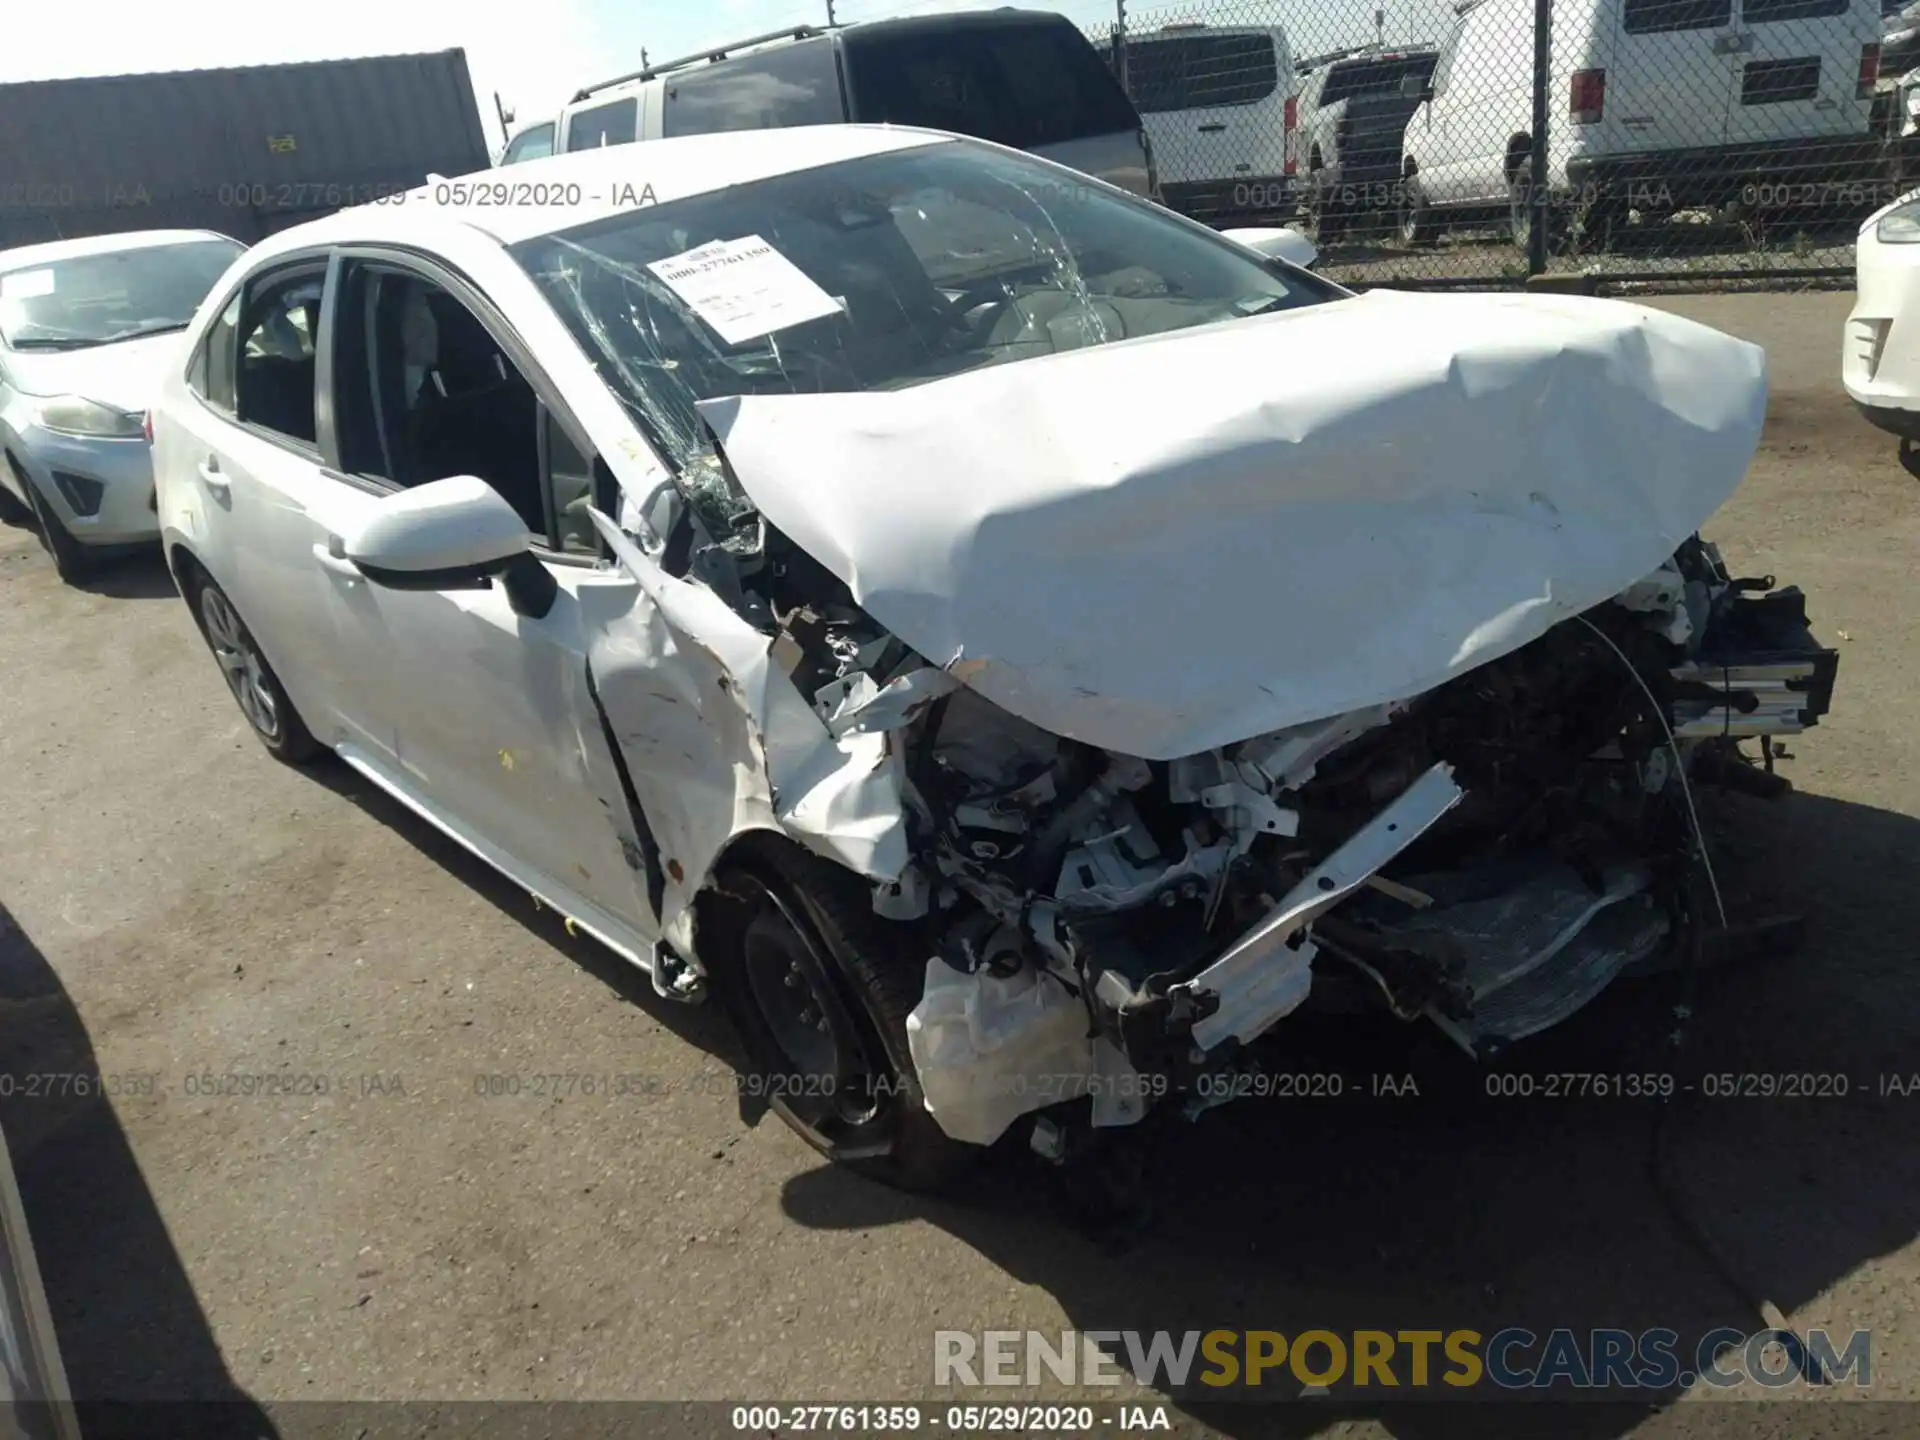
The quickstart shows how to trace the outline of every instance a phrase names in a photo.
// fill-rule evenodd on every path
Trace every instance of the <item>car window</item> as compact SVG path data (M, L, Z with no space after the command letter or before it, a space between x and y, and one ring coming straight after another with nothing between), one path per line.
M1310 274L1261 260L1233 243L1157 208L1028 157L957 141L853 159L627 212L587 225L512 247L606 380L675 463L688 464L707 446L697 402L724 396L898 389L972 369L1338 298L1345 293Z
M315 443L315 356L325 278L324 268L302 269L291 274L275 276L249 287L239 318L234 411L238 419L310 445ZM213 385L210 351L209 388Z
M831 41L824 38L676 72L666 79L663 103L662 132L664 136L836 123L844 119L839 79Z
M843 38L853 117L862 122L921 126L973 136L1021 150L1138 129L1138 113L1089 41L1066 20L852 27Z
M1748 24L1763 24L1815 18L1829 18L1848 14L1854 0L1741 0L1742 19Z
M553 153L554 132L555 126L551 121L525 130L511 141L502 157L502 164L509 164L547 157Z
M631 143L636 139L637 101L631 97L575 112L569 121L566 148L570 152L610 145Z
M242 250L232 240L209 238L72 257L0 273L0 336L13 350L78 350L186 328L207 293Z
M356 265L347 270L341 304L342 326L335 339L332 387L342 466L346 471L406 487L459 475L478 476L508 500L536 538L552 545L557 527L549 511L540 462L541 405L533 388L483 321L443 286L421 275L386 266Z
M242 306L242 295L237 292L211 325L197 350L188 378L189 387L209 404L227 414L233 414L236 406L235 383L236 334Z
M1719 28L1731 24L1733 0L1625 0L1622 23L1626 34L1666 33Z
M1149 113L1252 104L1274 95L1279 77L1272 37L1262 34L1242 35L1193 35L1145 38L1126 42L1130 91L1140 112Z
M1404 77L1414 75L1424 79L1430 75L1435 65L1435 56L1428 54L1378 56L1337 64L1327 74L1317 104L1332 105L1353 96L1397 93Z
M586 511L593 502L594 474L592 460L576 446L561 423L543 408L547 485L552 498L552 524L558 549L568 553L597 554L601 551L598 533Z

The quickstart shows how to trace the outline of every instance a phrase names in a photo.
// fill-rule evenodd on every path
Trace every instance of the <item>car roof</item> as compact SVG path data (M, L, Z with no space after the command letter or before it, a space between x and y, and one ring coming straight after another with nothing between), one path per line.
M256 245L252 253L261 258L314 244L347 243L354 239L401 239L411 229L453 220L483 232L506 245L586 224L641 206L660 204L856 158L935 144L965 142L944 132L902 126L837 124L806 127L710 133L608 146L537 159L459 177L438 177L399 198L354 207L279 232Z
M240 245L230 237L211 230L157 229L118 233L46 242L0 250L0 271L10 271L85 256L198 241L217 240Z

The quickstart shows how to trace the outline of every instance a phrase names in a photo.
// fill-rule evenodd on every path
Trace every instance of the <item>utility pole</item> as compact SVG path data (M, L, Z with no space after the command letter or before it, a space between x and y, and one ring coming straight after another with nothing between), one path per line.
M1128 82L1128 66L1126 28L1126 0L1116 0L1116 19L1113 42L1113 66L1116 77L1124 90L1131 94Z
M827 22L829 27L834 27L837 23L835 15L835 0L825 0L827 15Z
M1384 49L1384 25L1385 13L1384 8L1376 8L1373 16L1376 29L1376 48Z
M1527 265L1530 276L1541 274L1547 269L1549 226L1552 217L1547 190L1548 171L1549 119L1548 93L1551 71L1550 38L1553 0L1535 0L1533 78L1532 148L1528 167L1526 200L1530 211L1530 222Z

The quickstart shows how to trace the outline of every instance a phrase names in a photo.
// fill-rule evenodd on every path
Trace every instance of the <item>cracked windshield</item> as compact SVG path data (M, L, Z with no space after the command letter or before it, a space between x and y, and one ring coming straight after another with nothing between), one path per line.
M938 145L859 158L636 211L519 245L517 252L619 393L684 461L701 447L695 402L729 395L897 389L977 368L1321 301L1339 293L1323 281L1241 249L1201 228L1026 160L967 147ZM725 287L701 287L702 257L728 274Z

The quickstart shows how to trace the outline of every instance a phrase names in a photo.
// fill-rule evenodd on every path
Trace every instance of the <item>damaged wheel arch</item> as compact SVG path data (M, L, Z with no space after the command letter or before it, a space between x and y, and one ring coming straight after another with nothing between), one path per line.
M809 852L782 835L762 829L737 838L715 867L714 882L696 901L696 933L702 961L745 1046L749 1066L742 1097L764 1102L821 1154L886 1183L917 1190L938 1188L965 1170L981 1152L946 1135L925 1105L908 1044L907 1019L921 998L923 965L914 928L874 915L863 878Z

